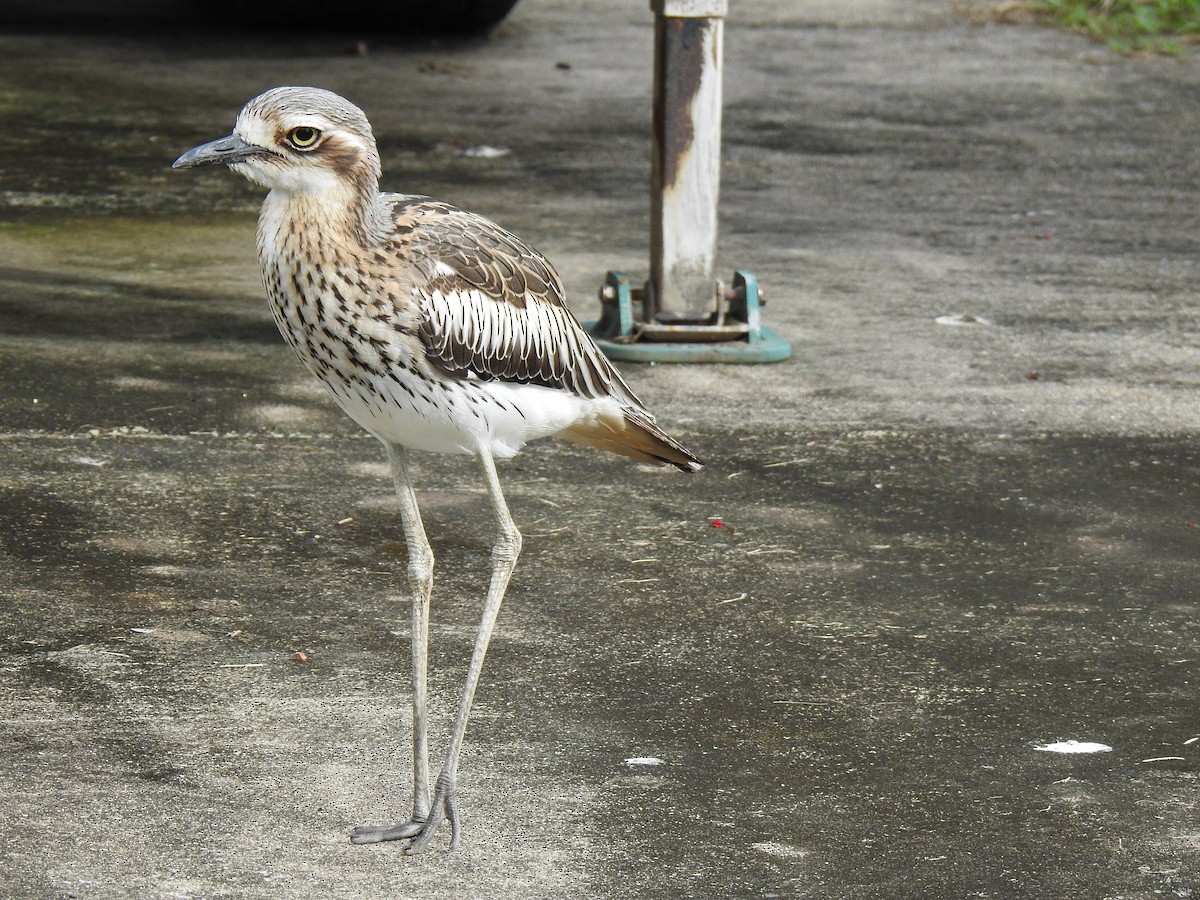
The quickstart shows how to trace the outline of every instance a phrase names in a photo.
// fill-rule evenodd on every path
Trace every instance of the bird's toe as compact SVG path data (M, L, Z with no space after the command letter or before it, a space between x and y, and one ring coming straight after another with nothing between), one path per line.
M421 834L427 823L423 821L412 820L407 822L398 823L390 825L368 825L355 827L351 835L351 842L357 844L368 844L411 839Z
M421 852L431 840L443 821L449 821L451 830L450 849L455 849L459 844L460 828L453 779L443 775L439 780L428 819L421 828L418 834L414 836L410 845L405 849L405 853L411 855Z

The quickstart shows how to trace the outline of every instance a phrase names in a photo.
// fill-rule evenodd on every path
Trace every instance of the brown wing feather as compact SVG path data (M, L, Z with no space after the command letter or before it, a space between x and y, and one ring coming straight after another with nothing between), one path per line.
M613 366L584 331L566 305L561 280L549 261L525 242L484 217L423 197L397 197L393 203L397 250L424 267L425 281L416 285L423 309L419 333L431 362L450 375L538 384L565 389L589 398L612 397L643 411L644 407Z
M603 412L562 432L560 437L658 465L673 465L685 471L696 471L703 464L680 443L660 429L621 376L584 331L566 305L562 283L552 265L529 245L484 217L424 197L393 196L394 249L424 273L413 287L421 309L418 333L431 363L451 376L530 383L568 390L587 398L612 397L622 405L621 411Z

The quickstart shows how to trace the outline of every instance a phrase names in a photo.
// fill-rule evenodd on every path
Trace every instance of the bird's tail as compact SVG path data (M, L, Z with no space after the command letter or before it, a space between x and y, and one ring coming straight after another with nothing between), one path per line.
M603 411L559 433L559 437L569 441L609 451L654 465L672 465L686 472L695 472L704 464L679 442L657 426L646 412L625 406L621 411Z

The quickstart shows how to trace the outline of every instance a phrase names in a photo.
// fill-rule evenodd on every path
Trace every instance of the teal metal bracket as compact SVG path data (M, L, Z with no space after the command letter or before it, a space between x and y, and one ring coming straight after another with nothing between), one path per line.
M730 289L717 282L711 307L703 313L659 311L650 322L645 320L647 295L653 288L648 284L642 288L633 287L625 274L610 270L600 291L601 317L597 322L584 323L584 327L607 357L623 361L674 363L764 363L781 361L791 357L791 344L761 323L761 309L765 302L756 277L742 269L734 273Z

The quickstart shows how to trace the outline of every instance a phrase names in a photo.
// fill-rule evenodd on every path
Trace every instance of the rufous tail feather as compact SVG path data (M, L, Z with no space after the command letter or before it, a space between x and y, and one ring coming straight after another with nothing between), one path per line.
M557 435L571 442L613 452L639 461L657 465L671 465L688 472L695 472L704 464L680 443L657 426L646 414L632 408L624 408L622 416L601 414L590 420L575 424Z

